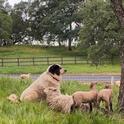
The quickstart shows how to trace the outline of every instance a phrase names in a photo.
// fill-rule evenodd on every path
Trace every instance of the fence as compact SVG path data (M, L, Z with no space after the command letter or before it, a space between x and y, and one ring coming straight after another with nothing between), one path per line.
M89 59L86 58L86 56L76 56L74 57L35 57L19 58L0 58L0 67L11 66L29 66L44 65L48 65L56 63L61 64L89 64L92 62L87 60ZM110 63L113 64L113 61L109 60L106 60L106 63Z
M0 65L1 67L10 66L23 66L34 65L32 66L39 65L48 65L56 63L61 64L77 64L86 63L86 58L85 60L83 56L78 57L76 56L74 57L36 57L20 58L0 58Z

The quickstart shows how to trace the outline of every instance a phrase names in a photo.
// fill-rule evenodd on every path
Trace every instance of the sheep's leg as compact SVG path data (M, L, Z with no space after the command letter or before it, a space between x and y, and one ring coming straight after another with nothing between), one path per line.
M90 108L90 112L92 112L93 108L92 107L92 102L89 103Z
M105 101L105 109L109 111L109 102L107 101Z
M97 101L96 105L97 103L97 108L101 108L100 107L101 98L98 98Z
M111 113L112 111L113 113L112 101L110 98L110 103L109 104Z
M75 108L76 108L74 104L71 106L71 110L69 111L74 112L75 112Z

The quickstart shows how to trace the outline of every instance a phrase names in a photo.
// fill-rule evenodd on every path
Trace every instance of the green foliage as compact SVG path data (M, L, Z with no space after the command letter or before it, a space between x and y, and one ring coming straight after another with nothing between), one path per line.
M15 5L13 9L11 11L11 16L13 21L12 28L12 33L13 43L15 44L17 42L23 42L24 38L28 35L28 29L27 31L28 26L28 22L29 23L27 19L28 17L27 18L28 9L27 11L28 4L27 2L23 2L23 1Z
M79 25L76 24L80 22L80 17L79 19L77 15L79 4L83 1L81 0L76 1L74 0L37 0L33 2L30 8L30 17L32 29L32 36L33 36L37 39L41 40L45 34L48 38L48 42L50 40L58 40L59 44L64 41L69 41L69 48L71 51L71 44L72 40L78 36L79 29ZM72 23L75 23L75 29L72 29Z
M87 0L83 5L81 11L80 10L80 15L82 15L83 19L82 24L83 22L82 30L81 28L80 34L81 46L87 48L88 48L88 56L92 61L95 65L99 64L99 61L110 56L114 55L118 55L119 43L119 39L120 37L119 32L120 32L119 28L118 23L114 14L111 8L109 1L99 0Z
M12 19L4 10L0 10L0 45L4 44L4 40L5 41L7 42L10 38L12 30Z

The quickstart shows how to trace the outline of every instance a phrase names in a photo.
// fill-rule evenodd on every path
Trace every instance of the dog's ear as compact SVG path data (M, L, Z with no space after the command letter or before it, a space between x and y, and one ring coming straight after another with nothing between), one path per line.
M60 75L60 71L61 67L59 65L55 64L53 64L53 65L49 67L48 72L52 73L50 74L55 74Z

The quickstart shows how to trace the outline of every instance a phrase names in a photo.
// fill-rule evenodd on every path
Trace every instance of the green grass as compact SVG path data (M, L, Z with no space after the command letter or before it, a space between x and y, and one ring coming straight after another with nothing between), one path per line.
M0 79L0 124L122 124L124 123L123 116L119 115L117 111L116 110L117 99L118 93L118 89L117 87L113 87L114 92L113 93L113 104L114 110L113 114L112 114L108 116L99 111L94 110L92 113L80 112L78 109L77 111L70 114L62 114L62 113L50 110L50 109L45 102L37 103L29 103L23 102L18 104L14 104L8 101L6 98L9 94L14 93L20 95L23 90L31 83L31 80L25 81L26 82L17 79L1 78ZM61 88L62 93L66 93L71 94L75 91L80 90L88 90L88 85L84 84L86 85L76 82L63 82ZM102 89L103 88L103 84L98 84L97 87L98 89Z
M73 56L82 55L81 52L77 51L79 50L73 49L73 51L68 51L68 49L64 47L52 47L44 48L40 46L29 46L23 45L25 46L21 45L23 46L12 46L4 47L0 47L0 57L36 57L41 56L39 57L44 56L60 56L58 57L62 56L61 57L65 56L63 57L68 56L66 57Z
M64 68L67 69L67 74L78 74L91 73L106 74L110 73L113 74L117 73L118 75L120 72L120 66L118 64L114 65L106 65L98 66L97 68L94 66L93 66L86 64L76 64L71 65L63 65ZM48 65L43 65L39 66L21 66L17 67L19 66L5 67L0 67L0 73L3 74L21 73L41 73L47 69Z

